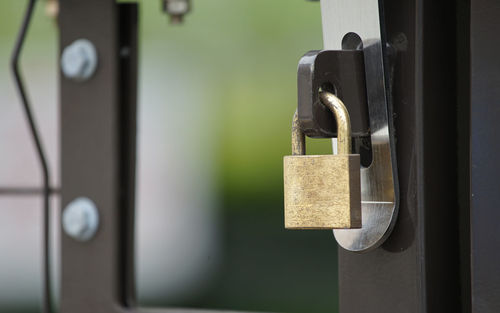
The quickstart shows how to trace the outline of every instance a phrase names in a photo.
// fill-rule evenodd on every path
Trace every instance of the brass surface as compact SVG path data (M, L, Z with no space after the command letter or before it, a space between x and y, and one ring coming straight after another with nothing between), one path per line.
M305 136L303 132L302 132L300 128L298 116L298 112L296 110L295 113L293 117L292 128L292 155L306 155L305 140Z
M361 228L361 203L360 180L360 160L359 155L313 155L309 156L284 156L285 223L285 227L289 229L323 229L346 228Z
M57 18L59 14L59 0L47 0L45 6L45 14L51 18L57 19Z
M320 92L320 100L334 113L338 127L339 155L305 155L305 137L301 130L299 125L297 112L295 112L292 125L292 156L284 156L284 183L285 225L286 229L345 229L361 227L361 196L360 173L360 156L350 154L351 138L350 118L345 105L334 95L328 92Z
M319 95L322 103L334 114L337 124L338 129L337 142L337 148L338 154L350 154L352 145L351 130L351 124L349 114L346 107L342 101L333 94L329 92L323 91Z

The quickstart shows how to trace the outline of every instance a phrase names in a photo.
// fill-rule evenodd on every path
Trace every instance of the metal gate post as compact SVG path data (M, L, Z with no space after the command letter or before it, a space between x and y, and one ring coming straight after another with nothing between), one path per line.
M460 210L468 209L460 204L458 198L457 170L458 158L457 146L459 141L457 115L457 66L456 62L457 50L457 3L429 0L419 1L379 0L384 36L395 51L395 59L386 59L386 67L390 68L395 129L400 198L399 216L395 228L386 242L376 250L362 254L350 252L339 248L339 271L340 313L387 313L460 312L462 308L461 293L461 257L459 228ZM329 18L342 18L342 12L321 12ZM374 14L360 9L360 21L366 19L361 14ZM335 29L323 29L324 32L335 32ZM338 43L324 42L327 47ZM332 37L324 35L325 41Z
M78 39L88 39L96 47L98 58L97 70L91 78L85 81L73 81L61 75L60 86L61 116L62 208L77 197L87 197L96 203L99 212L100 224L95 237L86 242L79 242L62 232L62 263L61 312L118 312L133 296L133 207L134 203L136 72L136 44L137 12L135 4L118 4L113 0L63 0L60 4L59 24L61 49Z
M500 252L498 248L500 244L500 235L498 224L500 217L500 203L498 178L500 174L500 166L498 162L500 125L500 108L499 104L500 92L500 46L498 38L498 31L500 27L500 5L498 1L492 0L471 0L471 31L470 35L471 47L471 80L470 85L471 99L470 116L471 120L470 139L470 194L471 268L471 276L472 312L479 313L487 313L500 312Z

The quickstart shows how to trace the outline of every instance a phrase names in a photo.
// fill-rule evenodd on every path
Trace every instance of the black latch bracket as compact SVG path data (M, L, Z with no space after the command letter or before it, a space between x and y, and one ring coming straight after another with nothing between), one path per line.
M319 90L325 90L333 93L343 101L349 112L353 137L362 137L370 135L370 128L368 112L364 59L364 54L362 50L315 50L307 52L300 60L298 67L298 116L301 129L308 137L323 138L337 137L337 127L333 114L319 101Z

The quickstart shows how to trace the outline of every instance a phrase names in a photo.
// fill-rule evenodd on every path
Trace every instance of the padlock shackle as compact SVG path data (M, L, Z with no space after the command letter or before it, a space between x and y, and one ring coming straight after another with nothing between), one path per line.
M349 114L345 105L340 99L330 92L322 91L320 94L320 101L334 114L338 127L337 134L338 132L337 141L337 150L338 154L351 154L351 146L352 148L351 139L351 126ZM306 151L305 144L305 136L300 127L298 115L298 111L295 111L292 124L292 155L305 155Z
M351 154L351 149L352 145L351 140L351 126L350 117L346 107L344 103L337 97L332 93L325 91L321 91L319 97L322 103L334 114L337 124L337 154Z
M305 155L306 151L305 150L305 136L300 127L299 121L298 114L297 110L296 110L293 117L292 128L292 155Z

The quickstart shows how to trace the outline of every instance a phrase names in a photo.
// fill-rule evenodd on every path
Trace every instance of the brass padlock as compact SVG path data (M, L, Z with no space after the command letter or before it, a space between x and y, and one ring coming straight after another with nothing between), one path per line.
M284 195L285 217L285 229L323 229L346 228L361 228L361 222L360 155L350 154L351 148L351 129L349 115L345 106L334 94L327 92L320 92L321 102L330 109L334 115L338 126L338 155L305 155L305 137L300 128L296 111L293 119L292 132L292 156L284 156Z

